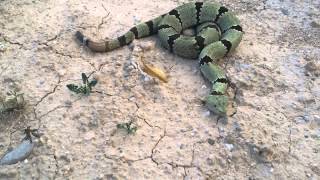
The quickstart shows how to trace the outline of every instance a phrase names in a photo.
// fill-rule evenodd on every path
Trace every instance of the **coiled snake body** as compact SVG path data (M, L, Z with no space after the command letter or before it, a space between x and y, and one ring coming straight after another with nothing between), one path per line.
M228 83L224 70L217 64L218 60L234 50L239 44L242 38L243 32L237 17L225 7L217 3L197 2L193 2L182 5L159 17L137 25L133 27L123 35L118 38L104 41L96 42L84 37L80 31L76 32L76 36L78 40L86 45L90 50L97 52L107 52L131 43L135 39L157 34L163 47L182 57L195 59L199 58L200 69L204 77L212 83L211 93L206 97L205 102L208 109L220 115L225 115L227 110L228 98L226 94ZM193 36L187 36L182 33L184 29L194 28L197 33Z

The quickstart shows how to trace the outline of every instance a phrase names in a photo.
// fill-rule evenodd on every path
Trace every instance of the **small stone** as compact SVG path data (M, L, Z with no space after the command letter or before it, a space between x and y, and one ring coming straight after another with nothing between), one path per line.
M134 102L136 101L136 98L134 96L130 96L132 97L129 97L129 101Z
M139 46L142 50L147 51L154 49L155 45L155 43L150 41L151 42L146 42L139 44Z
M294 118L295 123L298 124L305 124L306 122L303 117L299 116L299 117Z
M320 127L319 130L318 128L313 136L315 138L320 138Z
M73 103L69 100L67 100L64 102L66 106L71 106L72 104Z
M6 46L2 43L0 41L0 52L5 52L6 48Z
M239 123L238 122L234 122L233 125L234 132L235 131L241 131L241 128Z
M151 79L149 76L145 75L143 80L146 82L149 82Z
M225 147L230 151L232 151L234 147L234 145L232 144L225 144Z
M214 164L214 161L212 159L208 158L207 157L207 161L206 159L208 165L211 166L215 165Z
M311 27L316 28L320 28L320 24L314 21L313 21L310 23Z
M90 131L86 133L84 137L85 140L90 140L94 138L95 137L95 133L92 131Z
M67 71L66 69L60 69L62 70L58 70L60 71L58 72L60 76L62 76L66 75Z
M274 170L273 168L270 168L270 169L271 174Z
M203 113L203 116L206 117L210 116L210 111L207 111Z
M128 65L127 68L127 70L131 70L136 69L134 65L130 64L132 65Z
M311 120L312 116L306 115L304 116L303 117L304 121L306 122L310 122L312 119Z
M141 21L141 19L139 17L133 16L134 22L135 25L140 23Z
M216 142L212 139L210 138L209 137L207 141L210 145L214 145L215 143Z
M289 11L286 9L280 8L282 9L280 9L283 14L285 15L289 15Z
M318 76L320 75L320 64L317 63L313 61L308 62L304 67L305 69L305 74L307 75L309 74L317 77Z
M186 146L183 144L181 144L180 147L180 149L184 149Z

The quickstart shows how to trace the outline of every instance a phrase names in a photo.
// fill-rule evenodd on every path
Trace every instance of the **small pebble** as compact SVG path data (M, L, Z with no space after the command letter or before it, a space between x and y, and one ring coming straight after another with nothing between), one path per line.
M273 168L270 168L270 169L271 174L274 170Z
M313 21L310 23L311 27L316 28L320 28L320 24L316 23L318 22Z
M207 111L203 113L203 116L206 117L210 116L210 111Z
M208 138L207 142L211 145L214 145L215 141L213 139L209 138Z
M152 79L148 76L144 76L144 81L146 82L148 82Z
M225 146L229 151L233 151L231 150L235 147L234 146L233 144L225 144Z
M86 140L90 140L94 138L95 137L95 133L92 131L90 131L86 133L84 139Z
M0 42L0 52L4 52L6 49L5 45L4 44Z
M150 41L151 42L146 42L139 44L139 47L145 51L148 51L154 49L155 45L155 43Z
M289 15L289 11L286 9L280 8L282 9L280 9L283 14L285 15Z
M134 22L135 25L140 23L141 21L141 19L139 17L133 16Z
M315 137L318 138L320 138L320 127L315 133Z

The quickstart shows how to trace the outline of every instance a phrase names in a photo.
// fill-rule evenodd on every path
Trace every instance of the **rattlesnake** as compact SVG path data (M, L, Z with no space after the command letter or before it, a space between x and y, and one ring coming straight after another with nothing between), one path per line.
M192 2L180 6L163 15L143 23L136 25L123 35L117 38L98 42L93 41L85 37L81 32L77 31L76 34L77 39L93 51L98 52L107 52L131 43L135 39L157 34L161 43L165 48L182 57L195 59L199 58L200 69L205 78L209 80L212 84L211 94L206 97L205 102L208 109L219 115L225 115L227 110L228 102L228 97L226 93L228 85L228 81L223 69L217 64L218 60L234 50L239 44L242 38L243 34L242 28L237 17L225 7L217 3L207 2ZM197 34L193 36L185 35L181 32L190 28L194 28Z

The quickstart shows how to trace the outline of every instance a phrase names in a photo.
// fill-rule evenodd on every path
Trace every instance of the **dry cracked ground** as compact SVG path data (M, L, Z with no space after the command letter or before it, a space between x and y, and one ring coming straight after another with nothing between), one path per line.
M25 161L0 168L0 179L186 179L320 179L320 171L320 0L219 0L226 6L235 11L242 23L245 35L237 51L225 58L223 65L231 82L236 85L237 92L234 98L237 111L232 117L220 118L208 112L200 100L209 92L210 86L202 78L196 61L188 60L176 56L161 47L156 37L150 37L135 41L132 45L107 53L96 54L80 46L74 38L74 34L78 29L94 39L118 36L139 22L148 20L189 1L149 0L99 0L95 1L77 0L0 0L0 91L3 97L8 90L17 89L23 93L27 104L23 111L1 120L0 125L0 156L19 143L24 136L23 129L27 127L38 128L42 135L33 152ZM153 65L166 70L170 77L168 83L163 83L156 79L146 78L136 66L137 54ZM83 71L99 80L94 93L88 96L77 95L67 90L66 85L72 83L81 83L80 75ZM135 134L129 134L116 128L117 123L133 122L138 128Z

